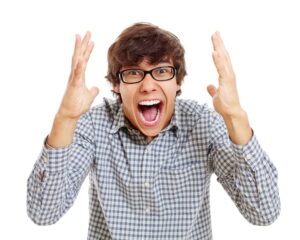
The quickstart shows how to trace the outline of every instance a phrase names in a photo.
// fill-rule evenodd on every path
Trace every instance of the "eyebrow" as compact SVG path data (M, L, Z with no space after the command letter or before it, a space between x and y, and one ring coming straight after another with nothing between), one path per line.
M134 66L123 66L120 70L120 71L127 69L142 69L142 68L136 65L132 65ZM163 64L168 64L168 66L173 66L173 64L171 62L167 61L161 61L163 62L159 62L155 68L159 67L163 67L162 66L158 66L158 65Z

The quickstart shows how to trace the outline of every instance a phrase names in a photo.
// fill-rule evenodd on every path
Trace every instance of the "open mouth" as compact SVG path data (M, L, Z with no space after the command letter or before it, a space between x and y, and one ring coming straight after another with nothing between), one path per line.
M138 110L140 118L145 126L154 126L158 124L159 123L162 109L162 102L159 100L146 100L148 101L143 101L139 102L138 106Z

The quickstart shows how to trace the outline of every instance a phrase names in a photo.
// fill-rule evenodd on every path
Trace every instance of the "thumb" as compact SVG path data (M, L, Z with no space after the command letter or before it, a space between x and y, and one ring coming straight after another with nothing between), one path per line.
M216 95L217 90L215 86L213 85L208 85L207 88L207 90L211 97L214 97L215 93Z
M93 87L89 89L89 93L90 91L92 102L94 100L99 93L99 89L97 87Z

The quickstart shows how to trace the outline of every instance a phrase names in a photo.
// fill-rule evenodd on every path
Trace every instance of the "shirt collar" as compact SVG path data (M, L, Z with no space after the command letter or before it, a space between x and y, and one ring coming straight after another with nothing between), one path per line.
M122 104L119 104L118 110L114 116L112 117L114 118L111 130L112 133L114 133L118 132L120 128L124 127L127 128L131 128L130 124L128 120L125 116L123 112L123 109Z
M140 131L136 129L135 129L128 119L125 117L122 104L119 104L119 108L114 116L113 125L112 123L111 133L115 133L119 131L123 127L128 129L130 131L128 132L136 133ZM170 122L168 126L161 131L161 132L165 132L170 130L174 130L174 132L178 138L178 136L179 132L177 131L181 129L180 121L179 106L179 102L176 97L174 109L174 112Z

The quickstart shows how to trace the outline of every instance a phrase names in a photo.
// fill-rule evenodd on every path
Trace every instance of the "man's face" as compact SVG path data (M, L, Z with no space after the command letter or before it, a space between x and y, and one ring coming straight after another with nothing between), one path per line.
M114 91L121 94L123 105L123 111L128 120L147 137L146 140L150 141L162 131L169 123L172 117L174 110L174 104L176 96L176 93L180 88L176 81L176 75L171 80L165 81L155 81L150 74L146 74L145 78L140 82L132 84L123 83L122 80L119 85L114 86ZM150 70L158 67L169 66L173 66L172 61L162 62L156 65L150 65L146 58L137 66L127 66L122 68L121 70L134 69Z

